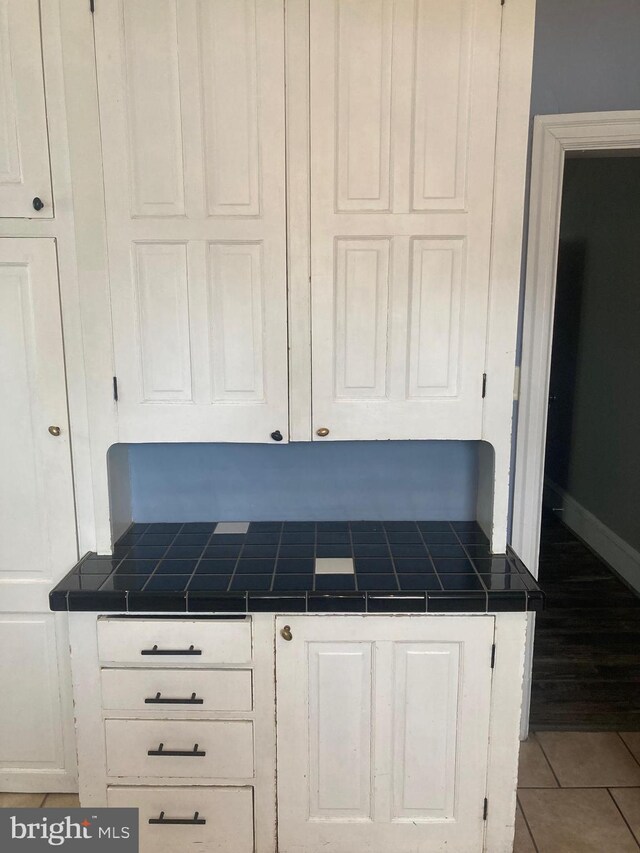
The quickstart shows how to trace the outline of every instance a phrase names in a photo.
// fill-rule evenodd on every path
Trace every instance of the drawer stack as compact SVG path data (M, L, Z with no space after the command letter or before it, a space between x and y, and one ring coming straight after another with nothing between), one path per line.
M140 811L140 840L143 853L196 849L210 853L251 853L254 849L254 802L255 772L252 627L251 618L219 620L105 617L98 620L97 631L106 758L107 805L137 807Z

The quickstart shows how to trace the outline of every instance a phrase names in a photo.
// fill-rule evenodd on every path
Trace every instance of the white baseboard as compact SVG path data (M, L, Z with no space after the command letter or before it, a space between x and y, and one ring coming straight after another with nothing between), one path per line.
M594 515L587 510L559 486L545 478L544 504L554 508L562 508L559 516L565 524L583 540L631 586L640 594L640 553L622 539Z

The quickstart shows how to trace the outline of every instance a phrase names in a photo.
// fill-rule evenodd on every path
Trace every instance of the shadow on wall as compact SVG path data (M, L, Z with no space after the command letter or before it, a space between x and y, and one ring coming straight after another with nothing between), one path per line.
M578 357L580 349L581 315L586 252L586 242L582 240L561 240L559 244L553 342L552 349L545 464L547 471L553 472L558 483L567 481L569 472L570 446L574 414L574 393L578 372Z
M159 444L115 445L109 452L112 517L140 521L254 520L409 519L445 519L474 520L476 516L480 441L383 441L377 442L310 442L281 445L243 444Z

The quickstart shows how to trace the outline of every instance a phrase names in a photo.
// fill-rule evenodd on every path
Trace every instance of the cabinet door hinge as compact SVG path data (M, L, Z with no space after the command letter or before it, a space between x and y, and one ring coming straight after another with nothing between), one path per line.
M514 388L513 397L514 401L518 401L520 396L521 371L520 366L516 366L514 373Z
M491 653L491 668L493 669L495 666L496 651L496 647L495 642L492 646Z
M482 385L482 398L484 399L486 395L487 381L487 374L483 372Z
M488 799L484 797L483 812L483 820L485 821L487 820L488 812Z
M113 379L113 398L117 403L118 399L118 380L116 376L114 376Z

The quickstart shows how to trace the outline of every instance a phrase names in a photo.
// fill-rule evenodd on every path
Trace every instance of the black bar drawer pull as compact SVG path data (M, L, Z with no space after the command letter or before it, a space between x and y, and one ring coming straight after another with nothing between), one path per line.
M193 644L187 650L167 650L159 649L157 645L154 645L152 649L141 650L141 655L202 655L202 650L196 649Z
M196 694L194 691L190 698L161 698L161 693L157 692L156 696L152 698L147 698L144 700L146 704L182 704L201 705L205 701L201 698L196 698Z
M194 746L192 750L164 750L164 743L160 743L157 750L149 750L147 754L150 756L163 756L174 757L178 756L187 757L203 757L206 755L206 751L199 751L197 742Z
M159 818L152 818L148 820L148 824L163 825L206 825L206 819L199 818L199 812L194 812L194 816L192 819L170 818L164 818L165 812L161 811Z

